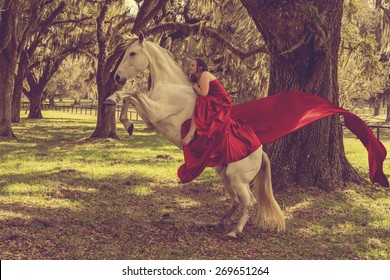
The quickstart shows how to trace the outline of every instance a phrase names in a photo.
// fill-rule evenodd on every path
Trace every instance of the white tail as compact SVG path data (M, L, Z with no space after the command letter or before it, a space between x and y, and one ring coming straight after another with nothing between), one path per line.
M260 170L255 177L253 181L254 185L254 194L257 200L257 219L261 227L272 230L277 230L277 232L285 231L285 218L283 213L273 195L271 175L270 161L266 153L262 152L262 165Z

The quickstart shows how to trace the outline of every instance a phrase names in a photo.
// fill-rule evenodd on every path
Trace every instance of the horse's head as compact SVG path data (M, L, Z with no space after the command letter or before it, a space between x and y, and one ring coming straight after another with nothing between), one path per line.
M128 44L121 62L116 71L114 77L116 82L123 84L127 79L135 77L139 73L145 70L149 65L149 61L150 59L145 47L144 36L142 32L138 37L132 37Z

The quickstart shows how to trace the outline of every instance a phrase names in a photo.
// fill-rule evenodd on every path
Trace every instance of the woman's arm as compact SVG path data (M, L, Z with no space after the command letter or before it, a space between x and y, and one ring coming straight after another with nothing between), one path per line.
M209 85L210 81L215 79L215 77L209 72L205 71L203 72L202 72L201 76L199 79L199 85L195 83L194 82L193 87L197 94L204 97L208 95L209 89Z

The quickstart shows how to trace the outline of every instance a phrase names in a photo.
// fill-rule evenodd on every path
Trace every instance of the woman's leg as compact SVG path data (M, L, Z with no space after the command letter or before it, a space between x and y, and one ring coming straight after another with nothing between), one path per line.
M182 139L182 144L183 146L187 145L191 142L194 137L196 129L196 127L193 117L191 120L191 125L189 131L186 136Z

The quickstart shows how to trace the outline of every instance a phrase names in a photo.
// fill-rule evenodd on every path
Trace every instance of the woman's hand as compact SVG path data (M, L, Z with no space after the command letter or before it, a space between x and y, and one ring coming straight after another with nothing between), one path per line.
M192 83L192 86L198 96L199 94L201 90L200 91L200 86L196 83Z

